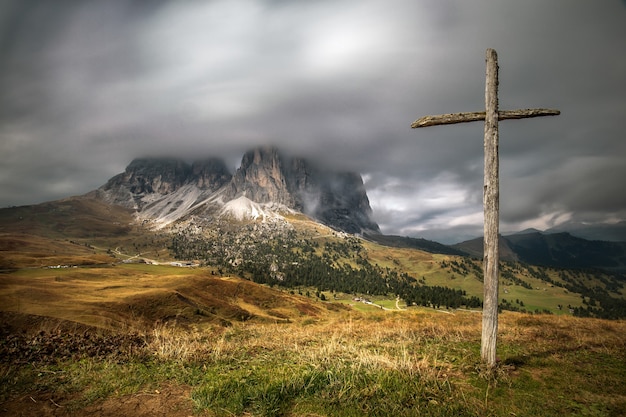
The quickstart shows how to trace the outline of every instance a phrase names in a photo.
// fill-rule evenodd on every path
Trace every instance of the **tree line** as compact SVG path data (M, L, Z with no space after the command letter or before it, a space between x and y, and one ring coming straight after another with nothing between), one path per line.
M194 259L214 267L223 272L235 274L259 283L291 289L306 288L315 288L317 292L338 292L357 295L394 295L405 301L407 305L429 306L435 308L480 308L483 302L475 296L468 297L465 291L438 286L428 286L421 283L414 277L395 269L379 267L369 261L360 239L350 236L329 240L321 244L311 238L299 237L293 229L267 231L265 239L250 235L251 230L249 225L241 232L222 231L217 240L181 232L174 235L169 249L176 259Z
M465 291L430 285L396 269L383 268L370 262L360 240L353 236L338 234L332 239L319 239L299 233L286 222L269 225L258 223L235 227L219 227L206 234L194 234L183 230L173 235L169 249L175 259L200 261L206 265L216 267L219 271L238 275L259 283L291 289L306 288L315 288L317 292L326 291L360 295L396 295L410 305L428 306L435 308L481 308L482 302L477 296L468 297ZM501 278L509 285L519 285L525 288L533 288L530 284L517 276L521 274L530 276L575 293L583 294L583 306L570 309L574 315L584 317L617 318L626 317L626 302L619 295L623 287L624 277L605 274L598 271L557 270L559 280L551 278L546 269L516 262L502 261L501 266ZM482 280L481 261L470 258L459 258L441 262L441 267L461 276L473 275ZM503 300L498 307L502 310L528 312L522 303ZM599 283L603 286L589 287L588 282Z

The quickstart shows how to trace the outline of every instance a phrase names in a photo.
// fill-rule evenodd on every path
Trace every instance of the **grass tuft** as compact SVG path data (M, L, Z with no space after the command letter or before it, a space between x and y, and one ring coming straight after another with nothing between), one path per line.
M16 362L0 360L0 399L5 409L14 399L36 397L37 393L51 393L55 402L69 410L86 410L107 400L158 391L171 386L188 386L189 400L198 413L214 416L287 416L322 415L345 416L508 416L515 415L552 416L573 415L614 416L626 408L623 383L626 379L626 322L547 316L538 317L511 313L502 314L498 350L500 361L497 367L489 369L480 365L480 315L473 313L444 314L407 311L377 314L373 321L368 315L354 312L326 315L312 322L306 318L290 324L239 323L229 327L185 328L159 324L127 353L108 349L93 357L94 350L85 345L81 357L63 356L57 360L44 354L51 341L67 340L38 333L30 340L7 339L0 347L14 354L21 349ZM117 339L89 337L92 343ZM68 338L68 344L80 339Z

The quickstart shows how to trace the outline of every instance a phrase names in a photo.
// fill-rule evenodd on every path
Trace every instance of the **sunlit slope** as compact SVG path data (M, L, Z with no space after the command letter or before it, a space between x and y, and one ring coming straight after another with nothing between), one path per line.
M210 270L139 264L127 264L118 266L79 268L41 269L25 269L2 275L0 281L0 303L2 311L37 315L110 329L144 331L158 324L200 328L207 325L229 325L234 322L285 322L323 315L329 309L342 309L337 305L331 305L229 276L218 276Z
M348 299L361 295L389 301L393 308L396 297L405 303L435 308L481 308L469 298L483 299L482 262L465 256L432 253L410 247L392 247L332 229L298 213L246 221L229 218L186 219L172 228L155 230L137 221L128 210L85 197L78 197L37 205L0 210L0 270L9 271L24 268L41 268L98 265L106 270L102 275L111 281L116 278L108 266L131 262L155 264L187 263L206 268L220 276L230 276L303 294L309 293L328 299ZM514 262L501 262L500 303L503 309L571 315L574 309L585 309L589 314L605 317L622 317L625 287L619 277L592 270L574 270L540 267ZM186 303L190 309L196 303L200 312L204 309L201 301ZM245 311L255 310L254 305L244 306ZM600 315L609 310L614 311L609 315ZM457 292L452 295L441 288ZM40 271L30 276L49 273ZM183 302L179 297L171 301Z

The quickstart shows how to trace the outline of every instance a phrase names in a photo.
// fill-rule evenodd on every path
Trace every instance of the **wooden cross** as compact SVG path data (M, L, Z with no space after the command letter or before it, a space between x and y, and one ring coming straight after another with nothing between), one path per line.
M498 73L497 52L491 48L486 50L486 74L485 101L486 111L480 112L457 113L423 117L412 123L411 127L415 128L447 124L453 124L484 120L484 192L483 196L484 216L484 256L483 260L484 282L484 291L481 348L481 358L488 366L492 367L496 365L496 348L498 321L498 295L499 259L498 246L499 224L499 168L498 143L499 139L498 120L530 118L534 117L560 115L560 111L549 109L530 109L506 111L498 111Z

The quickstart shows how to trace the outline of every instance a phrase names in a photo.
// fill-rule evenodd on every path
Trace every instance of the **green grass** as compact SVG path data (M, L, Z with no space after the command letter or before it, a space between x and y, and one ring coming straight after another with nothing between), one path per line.
M453 270L450 266L451 262L463 263L464 258L450 255L432 254L409 249L386 247L370 243L365 244L370 262L381 266L400 270L419 280L423 280L424 284L430 286L441 286L466 291L467 295L483 298L483 284L475 275L473 270L468 269L465 276ZM500 299L505 298L513 302L518 299L524 302L527 311L548 310L555 314L561 314L568 309L558 310L557 305L578 307L582 305L580 294L572 293L561 287L555 286L529 275L525 268L514 266L516 277L531 285L532 290L516 284L505 278L500 278ZM562 282L557 270L546 269L548 276L557 282ZM588 286L600 285L599 281L585 281ZM503 264L501 270L510 269L510 265ZM474 264L480 266L479 261L473 261ZM448 265L442 268L444 262Z
M165 389L173 385L190 386L190 400L196 410L210 416L303 416L308 415L371 416L618 416L626 407L624 384L626 377L626 323L555 316L538 316L507 313L502 315L498 348L499 366L491 372L480 366L480 315L473 313L444 314L413 311L379 311L370 313L357 312L334 314L287 324L241 324L226 328L215 327L206 331L184 332L174 327L162 328L152 336L146 336L146 346L129 354L101 359L86 357L58 362L0 366L0 402L41 392L53 393L56 402L69 409L80 410L108 399Z
M241 415L245 413L262 416L314 413L324 415L360 416L365 415L380 416L399 415L397 416L414 415L417 410L431 410L430 415L470 415L458 401L450 402L452 386L448 384L441 385L396 371L373 371L362 368L347 367L326 369L311 367L295 367L274 368L269 373L267 368L256 369L224 375L214 375L205 383L193 391L192 398L199 409L216 410L215 415Z

